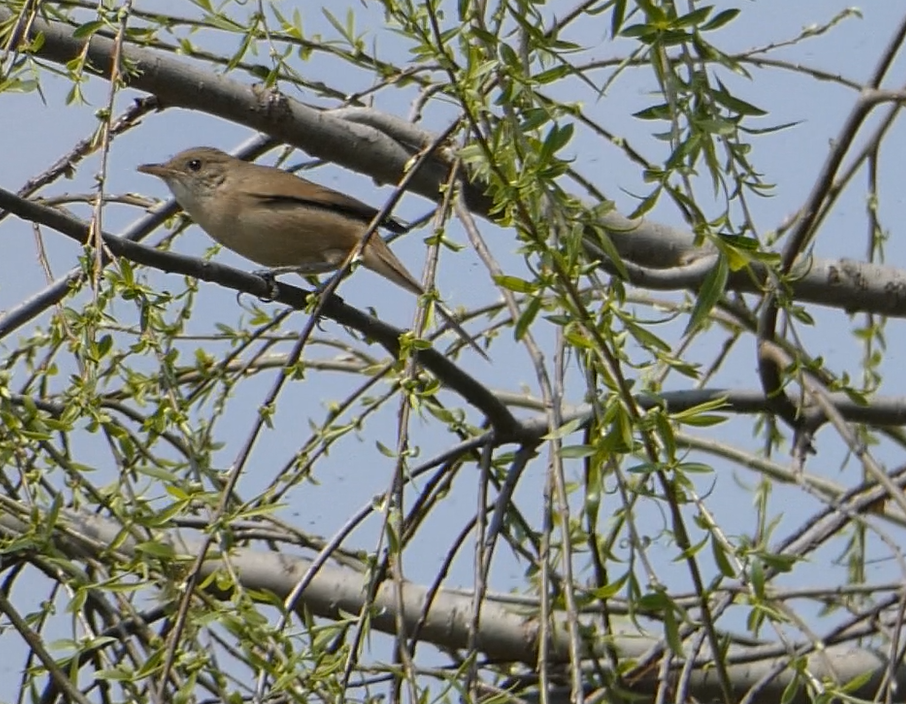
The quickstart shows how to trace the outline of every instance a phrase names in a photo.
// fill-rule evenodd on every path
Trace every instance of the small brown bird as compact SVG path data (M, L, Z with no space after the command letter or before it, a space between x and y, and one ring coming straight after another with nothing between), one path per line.
M356 199L277 168L246 162L213 148L199 147L183 151L166 163L140 165L138 171L160 177L166 184L180 205L204 231L219 243L246 258L271 269L275 275L292 271L303 275L324 273L337 269L360 241L367 227L378 211ZM382 238L375 233L362 252L362 263L369 269L416 295L425 294L424 289L392 252ZM487 359L486 354L439 302L436 309L466 342ZM381 225L395 233L406 229L394 219L388 218Z

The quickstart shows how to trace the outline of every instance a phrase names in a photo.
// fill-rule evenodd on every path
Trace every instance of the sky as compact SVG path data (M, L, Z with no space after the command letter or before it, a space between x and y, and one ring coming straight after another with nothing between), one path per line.
M762 234L777 228L804 202L832 141L857 98L854 91L782 70L750 68L751 78L721 74L735 92L770 113L750 126L761 128L792 123L788 129L755 137L752 158L766 181L776 185L770 197L752 201L753 217ZM0 185L14 191L96 127L95 111L106 102L107 84L94 80L85 85L90 105L66 106L67 80L42 73L43 99L36 94L0 94L0 152L11 157L0 161ZM319 486L303 485L289 494L283 516L305 530L329 536L356 510L389 485L393 464L374 444L396 438L396 403L392 403L353 438L337 445L318 469ZM230 150L252 135L247 129L199 112L171 110L146 116L141 127L115 140L110 156L109 191L168 198L163 183L134 171L137 164L163 161L184 148L204 144ZM299 435L324 416L327 403L343 397L359 381L336 374L312 374L282 395L274 425L258 445L238 490L246 498L264 489L299 445ZM826 34L778 51L773 56L859 81L865 81L903 11L897 2L874 2L861 8L862 18L850 18ZM746 19L723 28L715 41L730 51L788 41L809 25L824 23L849 5L835 0L760 0L756 2L720 3L720 8L738 6ZM664 147L651 136L652 126L632 116L653 102L651 79L645 71L628 69L598 98L567 81L550 89L561 100L581 99L588 114L655 160L664 156ZM627 214L647 188L636 169L618 149L580 128L569 148L576 167ZM454 536L475 507L474 489L461 479L407 554L407 578L429 582L446 553L447 542L438 550L437 536ZM0 226L9 254L0 259L0 312L45 286L30 225L8 218ZM751 488L759 477L718 461L716 474L703 479L699 489L721 498L708 503L728 535L751 534L754 528ZM814 250L819 256L864 259L866 244L864 185L847 190L820 232ZM802 331L805 347L823 356L830 368L859 377L861 351L849 331L856 324L839 312L811 306L817 325ZM906 130L897 124L888 139L880 162L880 220L891 229L886 261L894 265L906 256L897 229L903 218L902 161L894 156L906 151ZM463 357L466 368L494 389L539 392L526 351L505 334L492 349L491 366L469 352ZM407 327L415 312L414 298L362 269L342 285L342 295L352 306L374 306L389 322ZM498 298L477 258L468 251L442 261L437 286L450 305L476 305ZM238 388L218 429L227 442L217 459L228 468L271 381L261 381ZM330 5L335 17L344 18L348 8L384 58L402 63L408 59L405 47L384 26L378 4L338 1ZM595 48L576 57L576 64L622 57L626 44L608 39L608 21L600 16L571 25L566 38ZM214 332L213 321L235 322L238 314L235 293L202 282L191 330L199 334ZM366 176L326 164L306 176L379 207L390 192ZM368 87L369 75L317 55L295 66L307 76L350 92ZM808 470L850 485L857 467L851 464L841 472L845 449L828 429L818 435L819 454ZM652 529L652 555L668 584L681 588L688 580L684 566L672 564L673 546L657 539L664 518L648 507L638 520ZM737 348L713 385L750 388L757 384L754 352L750 340ZM781 535L819 507L797 488L776 487ZM479 226L508 273L524 276L525 267L510 233L483 221ZM897 371L903 339L902 324L894 320L887 329L888 351L881 369L886 383L881 393L901 394ZM516 499L538 520L544 483L546 449L520 485ZM79 249L46 229L43 238L52 270L57 277L74 265ZM523 584L523 568L501 549L492 572L491 590L506 591ZM57 183L43 195L91 191L98 159L88 159L73 180ZM418 418L411 425L425 459L448 444L448 437ZM417 276L424 260L423 234L416 234L394 244L394 250ZM821 572L798 570L792 582L798 586L841 579L846 565L833 567L826 552ZM719 427L712 436L753 448L750 419L738 419ZM301 8L306 31L329 39L337 33L314 2ZM119 233L143 213L133 207L111 206L104 213L105 229ZM178 238L175 249L182 254L203 255L212 242L195 226ZM380 92L375 107L405 117L413 95L404 91ZM449 585L468 587L473 583L471 557L465 550L451 572ZM708 363L723 336L705 333L692 348L691 358ZM430 209L424 200L407 194L396 213L412 221ZM349 547L373 549L377 539L375 518L354 535ZM135 1L135 9L190 13L189 3ZM452 113L442 105L426 112L425 128L442 129ZM669 203L661 202L649 218L682 227L682 221ZM180 290L182 278L150 272L148 281L164 289ZM676 341L686 322L680 319L654 330L664 338ZM204 39L214 50L229 51L238 40L222 34ZM257 267L222 249L215 260L249 270ZM335 105L294 88L289 97L327 107ZM563 16L572 4L553 1L543 7L548 16ZM108 457L88 436L82 438L84 456ZM877 457L892 466L901 460L890 447L881 446ZM540 324L541 340L550 351L553 326ZM582 387L573 375L570 402L581 402ZM139 94L125 90L117 101L120 108ZM872 569L897 574L890 562L879 562ZM889 75L899 77L906 62L901 56ZM707 203L709 185L701 177L699 189ZM454 226L450 235L464 244L463 231ZM345 332L329 323L326 331L342 338ZM126 302L116 306L126 316L135 315ZM608 69L589 74L603 84ZM297 312L294 325L300 330L305 318ZM299 153L289 163L305 161Z

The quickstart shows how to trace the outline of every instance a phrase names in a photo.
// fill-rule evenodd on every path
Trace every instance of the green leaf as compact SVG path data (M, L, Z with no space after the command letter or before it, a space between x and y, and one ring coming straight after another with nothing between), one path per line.
M678 18L672 23L675 28L685 28L696 27L707 19L713 9L713 6L707 6L692 11Z
M654 4L651 0L636 0L637 6L645 13L646 17L654 22L658 22L662 23L666 22L669 18L664 8L659 5Z
M136 468L137 472L166 483L176 483L178 479L176 474L157 465L142 465Z
M521 67L522 61L513 48L508 44L504 42L499 42L499 52L504 63L513 67Z
M575 445L563 446L560 450L560 457L567 459L583 459L591 456L595 454L595 448L590 445L582 444L584 445Z
M667 641L670 648L674 654L680 654L684 652L683 649L682 640L679 635L679 630L675 612L671 605L666 608L664 612L664 628Z
M849 399L861 406L866 407L869 405L869 400L864 393L860 392L852 387L846 386L841 389L843 393L847 395Z
M528 305L519 318L514 329L514 339L518 341L522 340L536 318L539 311L540 311L542 302L540 297L535 297L530 300Z
M773 553L763 553L760 557L763 562L772 569L778 572L785 573L791 572L793 567L797 561L796 557L789 555L784 555Z
M635 24L637 25L632 25L624 29L620 34L620 36L628 38L640 38L646 35L652 34L656 30L651 24Z
M798 674L798 670L794 668L789 668L793 671L797 672L797 674L791 678L787 686L785 687L781 697L780 704L790 704L797 699L799 694L803 687L804 683L802 677Z
M524 133L531 132L551 120L552 118L550 111L540 108L526 108L521 115L521 120L519 124L519 129Z
M0 92L6 92L29 93L39 88L40 84L37 80L31 79L26 79L12 78L0 83Z
M705 119L695 121L695 127L709 134L720 136L732 136L737 129L737 125L732 121L724 119Z
M755 594L758 598L763 600L765 597L765 576L763 568L763 564L759 557L755 555L749 570L749 577Z
M583 422L582 418L576 418L564 424L558 428L548 433L541 437L542 440L552 440L561 439L571 434L577 430L582 426Z
M645 120L670 120L672 114L670 104L664 103L644 109L633 114L633 117Z
M681 552L674 558L674 562L678 562L696 557L708 541L710 537L706 536L697 543L691 545Z
M840 690L844 692L853 695L874 677L875 673L869 670L857 675L852 679L846 682Z
M554 82L571 73L573 68L566 64L561 64L552 68L542 72L532 77L533 81L540 85L543 85Z
M611 10L611 37L616 38L620 33L620 29L625 18L626 10L626 0L615 0L615 1Z
M722 241L736 248L753 251L757 251L759 244L758 240L752 237L719 233L718 236Z
M98 359L103 358L113 348L113 337L109 334L104 334L97 343L97 353Z
M628 271L617 248L614 244L610 233L604 228L593 224L590 228L595 237L588 236L593 244L600 248L602 252L614 267L619 277L624 280L628 280L629 276ZM619 232L614 235L620 236Z
M705 322L716 304L724 294L729 273L728 261L725 255L720 254L717 261L717 265L710 270L703 283L684 334L688 334L697 329Z
M732 579L736 577L736 573L727 555L723 545L717 539L712 536L711 541L712 553L719 570L726 577Z
M346 31L343 25L339 21L326 7L322 7L322 13L328 21L337 31L341 36L346 36Z
M635 338L638 343L647 349L658 349L667 353L673 347L646 328L640 325L637 325L631 321L627 321L627 328L631 335Z
M711 94L714 100L735 113L746 116L760 117L768 114L767 112L753 105L730 94L718 79L719 89L714 89Z
M756 128L740 126L740 129L747 134L758 135L770 134L801 125L802 121L793 121L795 122L782 123L775 126L763 128Z
M60 652L78 652L79 648L79 644L76 640L62 638L61 639L57 639L45 644L45 646L48 650Z
M662 191L662 188L656 188L652 193L645 197L632 213L629 215L629 219L633 220L641 218L655 206Z
M385 455L386 457L396 459L397 457L397 453L382 443L376 440L375 444L381 454Z
M695 427L710 427L724 422L728 420L726 416L708 415L698 415L684 420L682 424Z
M606 599L615 595L623 588L629 577L629 573L625 573L615 581L610 581L605 585L591 591L591 594L598 599Z
M698 329L706 321L712 310L726 290L727 282L730 272L726 255L720 254L717 258L717 265L709 271L700 289L690 318L684 334L688 335L692 331Z
M536 284L517 277L502 275L496 275L492 278L499 286L518 293L529 294L535 293L539 288Z
M718 29L726 25L738 16L741 10L734 8L723 11L718 14L706 24L699 28L702 32L710 31Z
M100 20L94 20L81 25L74 30L71 36L76 39L80 39L92 36L95 33L100 29L106 26L106 23Z
M157 541L145 541L147 542L138 543L135 547L136 552L142 553L158 557L167 558L173 558L176 554L174 549L171 545Z
M568 144L573 135L574 129L574 125L570 123L562 126L554 125L548 132L544 140L541 152L541 160L546 161L547 157L553 156L558 151Z
M693 462L684 462L677 465L677 470L688 473L707 474L713 474L715 469L711 466L703 463Z

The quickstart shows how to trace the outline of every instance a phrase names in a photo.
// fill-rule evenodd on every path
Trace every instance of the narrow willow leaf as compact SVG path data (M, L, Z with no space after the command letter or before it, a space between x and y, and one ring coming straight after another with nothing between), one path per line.
M729 273L729 268L726 256L721 254L715 267L711 269L702 285L688 324L684 334L688 334L697 329L703 324L718 301L724 293Z
M739 14L741 10L733 8L723 11L719 13L712 19L698 29L703 32L716 30L724 26L736 18Z

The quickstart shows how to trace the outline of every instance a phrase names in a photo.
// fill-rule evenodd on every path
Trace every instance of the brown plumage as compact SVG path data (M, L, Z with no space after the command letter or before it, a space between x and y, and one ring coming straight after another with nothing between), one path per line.
M293 271L303 274L318 274L337 269L361 239L367 227L379 211L356 199L276 168L245 162L214 148L200 147L183 151L164 164L140 165L137 170L163 179L181 206L213 239L242 256L279 273ZM379 235L373 234L362 253L362 265L418 296L425 293L421 285L406 269ZM442 305L438 303L437 310L465 341L487 359L485 353ZM381 225L394 232L406 231L398 221L388 217Z

